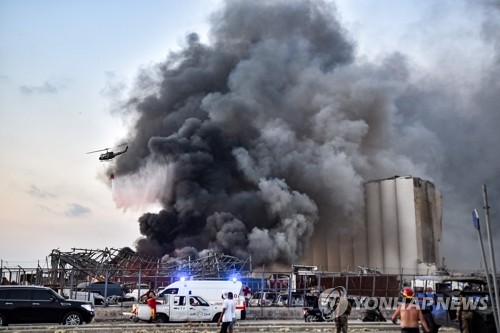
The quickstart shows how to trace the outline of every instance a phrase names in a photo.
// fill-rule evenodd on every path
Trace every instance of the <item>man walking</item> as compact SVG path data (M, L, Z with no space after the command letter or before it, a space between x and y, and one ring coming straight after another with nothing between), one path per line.
M236 316L236 305L233 299L233 294L232 292L228 292L227 297L224 301L223 305L223 309L221 315L218 320L217 325L217 326L221 326L221 327L220 333L228 333L228 329L230 329L230 326L233 322L233 318L237 317ZM221 321L222 321L222 325L221 325Z

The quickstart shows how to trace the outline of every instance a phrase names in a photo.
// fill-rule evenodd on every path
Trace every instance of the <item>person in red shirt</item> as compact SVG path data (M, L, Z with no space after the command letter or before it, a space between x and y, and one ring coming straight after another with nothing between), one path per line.
M161 304L160 302L156 301L156 295L154 291L152 290L151 289L148 293L147 298L147 302L148 306L151 308L151 319L154 321L156 318L156 306L157 304Z
M251 289L246 285L245 284L242 290L242 294L243 293L245 299L246 305L247 306L249 305L249 301L251 294Z

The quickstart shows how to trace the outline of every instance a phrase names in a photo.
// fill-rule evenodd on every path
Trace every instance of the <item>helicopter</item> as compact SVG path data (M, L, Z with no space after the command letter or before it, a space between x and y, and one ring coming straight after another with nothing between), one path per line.
M103 149L89 152L86 154L94 153L98 152L105 151L105 153L100 154L99 159L101 161L109 161L115 157L128 151L128 146L125 142L124 144L118 145L114 147L108 148ZM126 145L127 145L123 151L114 152L109 150L111 149L123 146Z

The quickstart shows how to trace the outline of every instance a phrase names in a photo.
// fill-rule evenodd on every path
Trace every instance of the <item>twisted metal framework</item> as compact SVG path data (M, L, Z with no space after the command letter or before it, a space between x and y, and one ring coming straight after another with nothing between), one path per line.
M193 259L189 256L169 259L165 261L159 258L141 255L128 248L117 249L113 248L97 249L79 249L73 248L71 252L62 252L54 249L49 256L51 265L48 273L49 284L60 285L65 281L76 280L105 280L113 277L118 280L123 280L124 277L131 278L142 276L154 276L171 277L185 275L195 278L224 278L231 274L243 274L251 270L251 256L245 260L215 252L209 252L206 256Z
M181 257L165 263L163 263L161 273L166 276L178 276L184 274L194 278L200 277L219 278L224 278L231 274L241 274L251 271L251 256L244 260L235 257L213 252L209 252L206 256L195 259L191 259L189 256Z

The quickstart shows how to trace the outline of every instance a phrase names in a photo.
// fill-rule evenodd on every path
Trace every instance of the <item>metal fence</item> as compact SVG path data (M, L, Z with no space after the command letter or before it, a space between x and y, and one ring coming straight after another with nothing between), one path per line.
M272 271L261 271L257 272L241 272L237 277L244 285L248 286L251 291L248 297L255 292L295 293L304 294L319 292L326 289L341 286L345 288L349 295L372 297L393 297L397 296L403 285L414 279L415 275L371 274L366 274L343 272L311 272L304 274L300 272ZM118 270L114 268L112 274L105 269L100 276L91 276L85 271L74 268L44 268L40 266L31 268L19 267L10 267L3 265L0 275L11 284L42 285L50 287L60 292L64 290L75 291L73 290L88 291L93 288L93 284L104 284L105 289L111 284L119 284L125 293L137 288L148 289L160 289L167 286L173 282L179 280L183 276L165 276L156 269ZM228 271L225 276L218 277L218 279L229 279L235 277L233 271ZM109 295L106 289L97 291L105 296ZM196 279L215 279L211 277L197 276Z
M107 249L101 250L75 249L70 252L62 252L54 249L43 266L39 263L34 267L25 267L0 260L0 276L3 284L19 284L48 286L61 293L68 292L72 295L74 291L96 292L107 298L111 293L109 288L119 286L124 294L130 290L160 289L182 278L199 280L208 279L240 279L251 291L246 296L259 292L272 292L276 294L288 294L289 302L292 294L303 295L303 300L309 294L340 286L344 287L349 295L364 297L397 297L403 286L408 285L415 279L415 274L403 274L404 269L399 270L402 274L386 274L361 266L359 271L345 271L341 272L321 271L313 266L292 265L289 271L275 271L253 268L251 258L244 260L218 253L210 253L201 258L178 258L165 262L157 258L144 257L127 248L117 249Z

